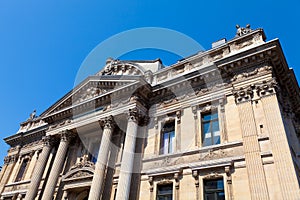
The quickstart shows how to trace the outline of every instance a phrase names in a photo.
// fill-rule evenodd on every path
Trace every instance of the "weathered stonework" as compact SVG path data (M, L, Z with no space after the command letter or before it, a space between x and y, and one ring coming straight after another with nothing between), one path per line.
M183 59L168 67L164 67L159 59L151 61L122 61L109 58L102 70L82 82L39 116L33 112L25 122L21 123L19 131L5 140L10 146L0 174L0 199L20 199L91 200L105 199L116 200L157 199L161 187L167 186L174 200L204 200L206 195L205 184L211 181L219 181L224 185L220 190L221 199L231 200L236 199L299 199L300 161L300 96L298 84L293 71L288 67L278 39L267 42L263 29L252 30L249 24L245 27L237 26L236 36L232 40L226 41L208 50Z

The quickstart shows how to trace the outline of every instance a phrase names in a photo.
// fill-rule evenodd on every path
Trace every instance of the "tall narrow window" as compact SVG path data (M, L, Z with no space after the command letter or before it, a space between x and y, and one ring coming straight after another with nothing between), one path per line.
M162 130L161 141L161 154L169 154L174 152L175 142L175 121L173 121L165 124Z
M220 179L208 180L204 180L204 200L225 200L224 185L223 179L222 178Z
M172 200L173 198L173 184L169 184L167 185L158 185L157 188L157 200Z
M220 144L220 135L219 124L218 115L217 111L213 111L211 112L202 114L201 121L202 119L202 146L207 146L211 145Z
M17 182L22 180L26 170L29 159L24 159L21 165L15 181Z

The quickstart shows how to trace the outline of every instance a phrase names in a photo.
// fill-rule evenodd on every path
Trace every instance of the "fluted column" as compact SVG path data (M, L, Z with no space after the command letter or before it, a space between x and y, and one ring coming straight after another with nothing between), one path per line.
M8 165L4 168L6 168L1 180L0 185L0 194L4 189L5 185L9 180L9 179L12 175L12 173L14 169L15 165L18 160L19 154L16 154L8 157L6 157L5 164Z
M247 90L241 90L235 93L236 99L239 115L242 132L243 144L247 171L250 190L251 195L251 199L259 199L264 200L262 199L268 200L269 198L267 184L263 166L262 159L260 153L260 149L258 141L256 124L255 121L251 99L254 93L249 87Z
M56 185L64 163L66 154L68 149L70 138L70 132L68 131L63 131L61 134L61 138L60 142L50 173L43 195L42 199L45 200L52 200Z
M265 84L260 87L260 94L264 112L265 113L266 123L269 135L275 166L280 184L282 195L285 199L291 200L295 200L300 198L300 194L299 187L290 149L287 138L280 110L279 105L275 91L276 82L274 80Z
M94 174L90 191L89 196L89 200L98 200L100 199L103 188L103 184L105 177L105 172L108 159L108 154L110 149L111 139L111 138L113 131L114 126L112 117L109 117L104 120L104 129L102 137L101 144L99 150Z
M130 189L132 173L134 162L135 145L138 127L138 122L139 118L137 109L133 109L129 111L129 115L127 127L125 140L124 149L121 165L120 173L119 178L117 189L116 200L128 200L129 198Z
M44 174L45 167L49 158L49 154L50 154L52 148L51 143L51 138L50 136L46 136L42 138L43 142L43 147L42 151L39 156L32 175L30 184L28 192L26 193L25 200L30 200L35 199L36 196L38 191L38 188L40 184L42 178L43 172Z

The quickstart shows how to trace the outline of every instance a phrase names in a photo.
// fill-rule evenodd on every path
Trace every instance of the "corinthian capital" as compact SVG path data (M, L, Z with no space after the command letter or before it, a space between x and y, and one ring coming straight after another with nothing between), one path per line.
M134 109L129 109L128 116L128 120L129 120L133 121L137 123L141 126L143 126L147 125L149 121L149 117L145 114L142 114L142 110L141 112L138 108L132 108Z
M140 111L136 108L132 108L134 109L129 109L128 116L128 120L132 120L133 121L138 122L141 117Z
M104 128L113 129L114 129L115 125L115 123L113 117L114 116L110 116L108 117L107 117L102 121L104 125Z
M278 85L277 81L274 79L270 79L270 80L262 82L262 84L258 85L257 88L259 95L260 96L262 97L272 95L276 93L276 89Z
M51 136L43 136L42 138L43 146L51 146L53 142L53 140Z
M72 133L70 130L65 130L60 133L61 139L61 141L68 142L74 137L73 131Z
M252 99L254 93L253 92L252 88L250 87L246 88L242 88L235 90L233 90L233 93L235 97L236 103L241 103L249 101Z

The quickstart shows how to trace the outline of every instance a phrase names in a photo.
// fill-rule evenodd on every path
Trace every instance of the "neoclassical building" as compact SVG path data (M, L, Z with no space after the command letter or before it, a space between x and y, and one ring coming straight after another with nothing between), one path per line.
M299 87L293 70L289 68L278 39L267 41L263 29L252 30L248 24L245 28L237 26L236 36L230 40L220 40L214 43L209 51L201 51L166 68L159 59L147 61L126 61L107 59L105 66L96 74L88 77L39 116L32 113L29 119L21 123L18 132L4 139L10 146L0 174L0 199L27 200L96 200L100 199L107 200L214 200L263 199L278 200L287 199L300 200L299 184L300 176L300 98Z

